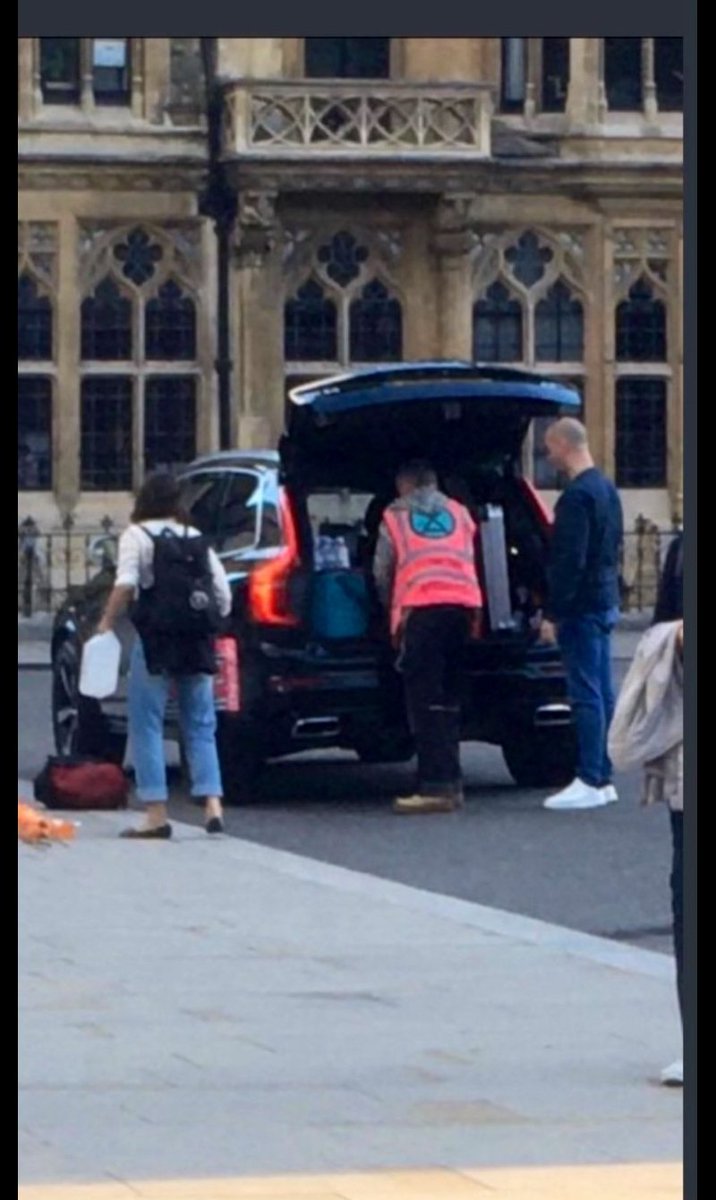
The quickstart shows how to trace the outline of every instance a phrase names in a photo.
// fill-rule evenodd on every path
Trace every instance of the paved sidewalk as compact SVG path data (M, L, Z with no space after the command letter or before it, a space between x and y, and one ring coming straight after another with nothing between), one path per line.
M172 843L129 844L116 839L125 815L84 814L76 844L43 852L20 846L20 1200L289 1200L577 1200L679 1200L682 1096L658 1087L657 1072L677 1051L679 1030L669 958L232 839L211 840L199 829L177 825Z

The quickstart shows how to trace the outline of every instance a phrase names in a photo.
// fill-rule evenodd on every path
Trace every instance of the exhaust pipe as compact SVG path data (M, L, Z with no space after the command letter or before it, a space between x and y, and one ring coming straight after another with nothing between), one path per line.
M292 730L292 738L299 740L330 739L337 739L340 729L340 720L336 717L318 717L302 719L296 722Z
M534 716L534 725L539 728L558 727L565 727L572 723L572 714L571 707L567 704L552 704L543 706L537 709Z

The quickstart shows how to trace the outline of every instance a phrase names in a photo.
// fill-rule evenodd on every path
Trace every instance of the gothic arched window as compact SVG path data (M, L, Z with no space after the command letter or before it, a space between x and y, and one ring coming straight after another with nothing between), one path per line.
M498 281L491 285L483 297L475 303L473 311L473 351L475 359L480 362L520 362L523 358L522 306L520 302L512 296L504 284Z
M305 39L305 77L310 78L366 78L373 79L388 78L390 74L390 38L382 37L310 37Z
M616 311L616 359L622 362L664 362L667 356L666 309L664 302L654 296L653 289L648 280L642 276L631 288L627 298L618 305Z
M298 290L294 296L286 302L284 309L284 356L287 361L335 361L338 356L337 333L337 312L335 302L325 296L323 288L316 280L309 279Z
M402 354L402 312L400 302L391 296L386 287L378 280L372 280L362 290L361 295L352 301L349 312L350 340L350 359L355 362L383 362L400 361Z
M182 291L175 281L169 280L159 290L156 296L147 302L145 310L145 357L152 360L185 361L196 359L196 313L194 301Z
M554 257L552 249L541 244L539 239L531 230L523 234L515 244L506 249L504 256L512 274L523 286L529 288L540 281L544 275L547 267Z
M52 326L53 322L52 305L50 299L41 292L31 275L24 273L18 277L18 360L47 361L52 360L53 348Z
M643 106L642 38L638 37L604 38L604 81L608 106L611 111L640 111Z
M539 362L580 362L583 356L584 326L583 307L580 301L573 297L568 287L561 280L556 282L536 305L535 314L535 359Z
M83 301L81 308L81 356L83 360L116 361L126 361L132 358L132 302L124 296L115 282L110 278L105 278L96 288L94 294Z

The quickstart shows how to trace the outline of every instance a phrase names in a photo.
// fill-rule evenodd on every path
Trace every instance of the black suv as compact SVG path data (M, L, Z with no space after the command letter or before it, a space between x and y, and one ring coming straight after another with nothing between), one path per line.
M559 651L539 643L538 631L545 594L550 517L521 471L522 446L532 418L578 412L581 399L573 390L524 371L456 362L433 362L365 370L296 387L289 397L286 429L278 451L226 452L199 459L182 473L185 503L194 525L211 539L230 577L234 598L229 632L237 639L240 703L238 713L219 712L219 746L227 802L249 801L260 769L267 760L321 747L350 748L366 763L408 761L413 748L386 623L372 592L370 568L382 509L393 498L394 473L403 460L428 457L439 470L442 489L469 506L482 530L475 549L486 598L486 621L482 637L467 648L463 738L499 744L514 780L522 786L555 786L574 776L574 735ZM78 695L77 682L82 643L93 632L113 577L112 546L106 545L101 571L83 588L75 590L56 618L52 647L54 731L58 751L124 756L126 737L125 690L101 706ZM324 578L352 579L365 620L343 628ZM134 633L127 622L118 631L127 651ZM166 736L177 738L176 715L169 710ZM326 573L325 546L339 555Z

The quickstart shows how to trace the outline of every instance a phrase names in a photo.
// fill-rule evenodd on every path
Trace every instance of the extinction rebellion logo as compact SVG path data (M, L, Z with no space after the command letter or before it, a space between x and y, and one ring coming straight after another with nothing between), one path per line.
M454 532L456 525L455 519L449 509L439 509L431 512L415 510L410 510L410 523L412 531L418 536L427 538L436 539L448 537Z

